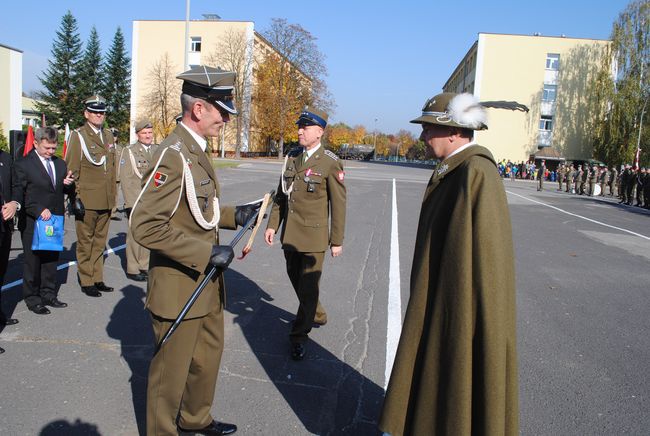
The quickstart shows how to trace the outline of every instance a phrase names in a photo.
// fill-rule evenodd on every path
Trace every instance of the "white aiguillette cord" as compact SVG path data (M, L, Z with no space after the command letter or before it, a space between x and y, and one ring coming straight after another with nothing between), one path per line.
M219 199L215 196L213 202L213 217L210 222L206 221L201 212L196 195L192 174L188 164L182 153L179 154L183 162L183 177L186 190L186 196L189 208L197 224L205 230L218 230L218 223L220 219Z
M261 224L264 219L265 212L272 198L271 193L266 193L262 199L262 203L260 207L255 225L247 242L245 246L242 250L242 256L237 258L240 260L243 259L251 250L254 238ZM257 200L249 204L260 202Z

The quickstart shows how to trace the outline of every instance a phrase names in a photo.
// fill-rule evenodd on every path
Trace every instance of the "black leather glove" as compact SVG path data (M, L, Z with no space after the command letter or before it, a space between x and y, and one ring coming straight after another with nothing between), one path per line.
M245 205L237 206L235 208L235 222L237 226L243 226L250 218L261 206L261 202L257 202L257 203Z
M74 196L69 198L69 213L74 216L78 219L82 220L85 214L85 208L81 200L78 197Z
M210 264L214 266L226 269L232 261L234 257L234 252L233 248L227 245L213 245L210 260Z

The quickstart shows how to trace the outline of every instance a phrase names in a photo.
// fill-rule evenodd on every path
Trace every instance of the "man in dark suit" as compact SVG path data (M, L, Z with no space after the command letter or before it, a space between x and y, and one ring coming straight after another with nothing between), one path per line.
M24 253L23 298L29 310L37 314L50 314L48 307L64 308L68 305L60 301L57 296L56 275L59 251L31 250L35 224L39 217L44 221L50 220L53 215L64 215L64 193L74 193L74 186L72 172L68 170L64 161L54 156L57 146L57 131L50 126L36 130L34 149L23 159L17 161L14 165L14 198L21 196L24 200L24 214L19 223L22 238Z
M10 155L0 149L0 201L1 209L0 230L0 287L4 281L4 276L6 272L11 245L13 226L13 218L16 212L20 207L20 201L12 201L11 182L12 178L11 165L12 160ZM1 306L1 290L0 293L0 327L16 324L18 320L11 318L7 318L2 311ZM0 354L4 353L4 349L0 348Z

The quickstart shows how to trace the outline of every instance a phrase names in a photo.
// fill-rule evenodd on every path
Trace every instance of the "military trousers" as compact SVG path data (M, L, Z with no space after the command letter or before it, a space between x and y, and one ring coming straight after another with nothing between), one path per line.
M126 247L127 269L127 274L137 274L141 271L148 271L150 254L148 249L137 243L134 239L130 225L127 227Z
M219 304L205 316L182 321L170 340L152 358L149 369L147 392L147 436L169 435L178 435L177 425L187 430L204 428L212 421L211 410L224 343L223 307ZM163 319L152 314L152 322L156 345L160 342L174 320Z
M301 252L290 250L284 250L287 271L288 275L299 301L299 305L290 335L290 341L293 343L303 343L307 341L308 335L311 330L319 303L319 284L322 273L322 268L325 252Z
M79 281L81 286L91 286L98 282L103 282L103 265L104 261L103 254L105 249L107 236L110 222L111 210L90 210L86 209L83 219L76 219L75 223L77 239L76 254L78 266Z
M616 183L612 182L610 182L609 185L609 195L611 196L615 196L616 194Z

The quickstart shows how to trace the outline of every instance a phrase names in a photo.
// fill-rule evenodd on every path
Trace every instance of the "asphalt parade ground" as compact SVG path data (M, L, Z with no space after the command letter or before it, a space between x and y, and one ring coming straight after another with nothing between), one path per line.
M287 277L279 242L267 248L259 231L252 253L243 260L235 260L226 274L225 345L212 413L216 419L237 424L241 435L377 435L376 425L403 313L408 301L409 276L420 202L432 170L378 163L346 162L348 209L343 255L336 259L326 256L320 298L328 313L328 324L313 329L304 362L289 359L288 330L298 303ZM650 211L619 205L614 199L577 196L557 191L557 184L548 182L540 193L530 181L504 181L513 225L517 279L521 435L579 435L646 434L650 424L650 285ZM59 298L69 305L43 317L29 312L21 300L21 243L16 232L3 292L3 312L21 321L0 331L0 346L7 350L0 358L0 435L144 435L147 368L154 347L148 312L144 311L145 285L126 279L124 249L127 220L111 221L105 266L105 282L116 290L94 299L83 295L77 285L73 220L66 220L66 248L61 257ZM246 203L277 187L281 164L277 162L252 160L217 170L224 204ZM222 241L228 241L233 232L222 231Z

